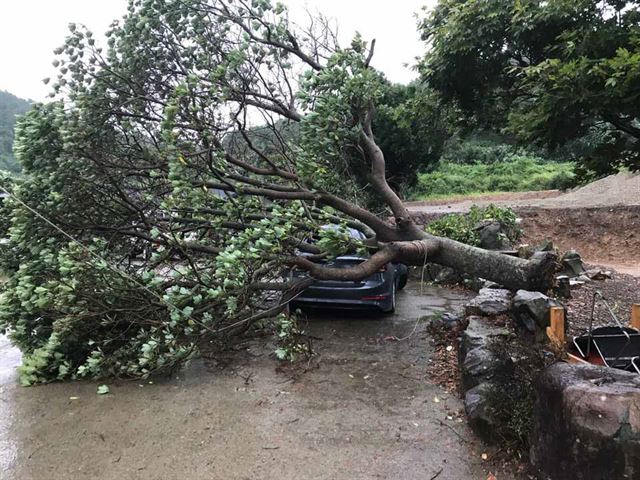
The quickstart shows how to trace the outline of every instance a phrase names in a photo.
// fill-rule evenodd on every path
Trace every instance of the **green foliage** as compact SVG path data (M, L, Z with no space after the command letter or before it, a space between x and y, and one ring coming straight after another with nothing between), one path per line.
M311 355L311 349L308 342L304 337L304 333L299 327L296 315L280 314L277 319L277 339L278 347L275 351L276 356L279 360L294 361L302 357Z
M290 291L282 285L305 238L319 238L320 254L329 256L355 246L341 233L322 230L323 224L361 225L319 201L326 192L359 189L348 182L355 145L372 106L382 98L387 84L379 73L365 65L368 54L365 43L357 37L349 48L326 47L289 23L286 10L265 0L250 2L131 0L127 15L107 33L107 50L97 48L89 30L73 25L64 45L56 51L59 73L52 83L52 103L35 106L17 125L15 149L26 175L10 187L14 196L2 202L2 229L9 242L0 252L0 269L8 278L0 298L0 329L23 351L22 383L28 384L76 378L141 377L174 370L202 351L227 348L237 337L268 328L280 338L279 357L290 359L304 352L300 331L291 318L277 317L286 305ZM293 58L300 45L321 50ZM314 57L326 60L324 68L316 68ZM261 116L261 126L248 125ZM178 48L162 48L158 45L182 45Z
M351 49L338 50L330 57L326 68L319 72L308 71L303 75L301 89L297 94L303 108L311 110L300 123L300 137L296 149L296 153L301 175L310 185L340 195L358 203L368 203L370 192L365 189L367 181L363 173L362 157L358 152L358 146L361 125L353 122L354 115L363 116L371 103L378 104L387 86L383 76L377 71L367 68L363 54L367 45L358 36L353 41Z
M446 163L473 164L477 163L486 164L509 161L515 156L537 158L541 161L548 160L554 160L547 151L537 148L519 146L514 143L514 139L493 131L475 129L470 131L455 135L448 139L440 160Z
M401 194L407 194L416 181L418 170L429 170L436 165L446 141L455 130L455 109L442 103L435 93L422 85L414 84L408 86L388 83L380 74L375 74L368 80L368 84L358 84L358 90L377 92L370 98L376 102L376 110L372 125L376 140L384 154L387 180L394 189ZM367 188L368 180L357 145L357 126L341 124L344 119L348 119L351 112L339 112L338 108L349 94L342 91L334 90L331 98L323 96L323 102L314 105L317 113L305 119L301 129L291 128L287 130L290 142L301 145L301 151L308 151L306 140L320 149L319 153L311 157L302 154L299 160L301 176L319 188L336 193L353 201L376 208L374 197ZM307 84L308 91L300 94L303 98L316 98L313 85ZM336 58L336 62L343 62L341 68L353 68L352 64ZM319 119L329 122L324 125L317 124ZM338 89L337 85L328 85L333 89ZM347 83L339 88L348 88ZM319 143L318 138L325 138ZM355 67L362 69L362 65Z
M0 170L5 170L14 173L20 172L20 166L14 157L13 152L14 128L17 116L22 115L28 111L31 106L30 102L19 98L5 91L0 91Z
M513 2L505 0L478 1L468 0L441 0L422 24L423 37L432 45L420 68L426 81L447 99L456 101L468 112L476 115L479 123L507 129L527 143L534 142L552 147L566 146L587 136L593 148L577 150L581 164L601 174L614 172L621 166L640 169L640 133L637 104L640 81L640 13L637 2L613 0L570 0ZM602 129L609 131L600 144L594 144L594 132Z
M427 171L435 166L442 153L446 141L454 132L456 128L455 116L457 112L453 107L444 104L435 92L420 84L412 84L408 86L398 85L388 85L377 108L374 126L376 137L385 157L387 178L397 191L405 193L415 185L418 171Z
M110 391L108 385L104 384L100 385L99 385L97 389L97 394L100 395L105 395L109 393Z
M521 236L523 232L518 226L516 213L511 209L499 207L492 205L485 207L480 207L473 205L468 214L449 214L430 223L427 227L427 231L432 234L438 236L446 237L469 245L476 246L480 246L480 238L476 227L482 220L494 220L499 222L505 235L511 243L515 243Z
M413 192L413 198L427 199L433 197L441 197L493 192L510 192L555 189L565 189L575 184L574 171L574 164L570 162L557 163L545 161L539 158L516 155L509 155L505 161L498 161L486 164L480 163L465 164L453 163L441 163L436 171L428 173L422 173L418 175L418 183ZM485 152L484 158L491 157L498 157L492 152Z

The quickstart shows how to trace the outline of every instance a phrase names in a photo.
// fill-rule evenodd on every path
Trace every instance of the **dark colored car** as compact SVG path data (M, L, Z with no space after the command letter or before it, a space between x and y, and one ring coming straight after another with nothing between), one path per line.
M358 309L374 308L386 313L395 312L396 302L396 293L406 285L408 274L406 265L396 263L388 263L378 272L360 281L343 281L319 280L305 290L290 303L293 308L307 308L314 307ZM327 266L337 268L348 268L364 261L364 258L356 256L342 256L326 263ZM293 278L307 275L305 271L293 270L292 274Z
M360 281L341 281L319 280L305 290L290 303L293 308L318 307L356 309L373 308L389 313L395 311L396 301L396 293L406 285L408 276L408 271L405 265L398 263L388 263L376 273ZM340 268L348 268L367 260L359 256L342 256L324 263L327 267ZM349 235L358 240L362 240L366 238L363 233L355 229L349 228ZM290 273L294 278L308 275L303 271L295 269ZM328 229L337 227L331 225L327 225L322 228Z

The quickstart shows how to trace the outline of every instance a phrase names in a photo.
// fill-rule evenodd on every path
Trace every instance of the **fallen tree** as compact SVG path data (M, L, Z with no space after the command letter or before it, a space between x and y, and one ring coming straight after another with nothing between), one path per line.
M370 65L375 46L356 37L348 48L340 48L328 21L317 17L306 30L290 23L285 7L265 1L182 0L178 1L133 0L126 17L108 33L109 49L98 49L90 32L74 25L64 46L57 51L60 74L53 85L54 102L36 108L19 124L15 150L28 175L2 207L11 215L10 248L2 254L2 268L10 277L0 303L0 325L25 352L24 383L60 378L113 375L142 375L176 366L203 347L224 344L280 313L289 300L314 279L361 279L392 261L415 265L434 262L515 288L547 290L551 283L552 258L541 257L534 261L494 253L428 234L414 223L399 196L388 186L384 158L372 128L375 106L387 83ZM351 268L334 270L316 261L353 250L368 254L368 260ZM355 172L366 172L367 192L386 207L378 213L359 205L359 192L351 181ZM293 267L307 270L312 278L290 281L287 272ZM364 231L368 239L357 243L345 232L348 226ZM294 124L300 133L295 144L287 134ZM329 223L341 228L321 228Z

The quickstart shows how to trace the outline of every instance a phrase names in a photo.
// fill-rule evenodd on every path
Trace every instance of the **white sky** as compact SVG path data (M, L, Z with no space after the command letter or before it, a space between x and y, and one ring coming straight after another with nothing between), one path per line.
M42 83L42 79L54 75L55 71L51 64L54 58L53 50L62 44L68 31L67 25L72 22L84 24L98 36L103 35L113 20L122 16L126 9L127 0L0 0L0 90L6 90L20 97L41 101L45 99L50 89ZM384 72L391 81L405 83L414 79L416 74L402 64L415 64L414 58L424 53L424 44L419 40L414 13L421 11L423 5L433 6L436 0L339 0L284 0L291 8L291 18L303 24L306 17L305 8L312 12L319 11L337 21L342 44L346 45L357 29L365 39L376 38L376 52L372 64Z

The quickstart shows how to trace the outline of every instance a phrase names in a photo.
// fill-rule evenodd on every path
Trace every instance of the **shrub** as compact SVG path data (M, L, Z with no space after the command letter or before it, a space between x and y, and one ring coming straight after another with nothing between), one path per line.
M574 164L570 162L549 162L537 157L533 157L514 154L507 156L505 160L500 162L486 163L461 164L444 162L433 172L419 174L417 185L413 193L414 198L426 198L442 196L462 195L503 191L522 191L556 189L567 189L575 183Z
M480 242L480 238L475 228L477 224L483 220L492 219L498 221L510 242L514 243L522 236L522 230L518 227L516 214L512 209L499 207L492 205L482 208L473 205L468 214L450 214L432 222L427 227L427 231L433 235L442 236L467 244L475 246L479 246Z

